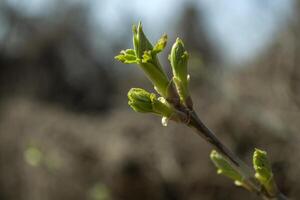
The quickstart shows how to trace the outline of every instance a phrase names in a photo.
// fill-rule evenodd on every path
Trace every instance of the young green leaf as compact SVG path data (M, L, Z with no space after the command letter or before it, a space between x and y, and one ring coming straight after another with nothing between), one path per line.
M136 57L135 53L133 49L129 49L125 50L122 50L119 55L115 56L115 59L119 60L119 61L124 63L127 64L138 64L138 61Z
M155 55L161 52L165 47L167 43L167 36L165 33L158 41L155 45L152 52L154 53L152 54L156 54Z

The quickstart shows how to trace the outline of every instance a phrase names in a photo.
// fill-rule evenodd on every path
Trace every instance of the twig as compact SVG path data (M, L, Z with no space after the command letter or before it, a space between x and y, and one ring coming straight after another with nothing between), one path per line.
M252 174L254 174L253 170L245 164L242 160L226 147L208 127L202 122L198 116L195 111L193 111L186 115L191 118L190 119L188 124L187 125L192 128L196 130L196 133L204 139L210 144L230 162L234 168L242 174L245 179L244 182L249 188L250 189L255 192L264 199L269 200L273 199L280 200L288 200L288 198L279 191L276 186L277 191L276 192L276 196L272 197L269 196L262 188L258 181L254 178Z

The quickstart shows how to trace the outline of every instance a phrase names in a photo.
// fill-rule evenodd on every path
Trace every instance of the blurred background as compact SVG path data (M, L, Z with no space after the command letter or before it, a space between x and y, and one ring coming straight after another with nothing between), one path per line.
M169 44L160 59L169 75L170 69L166 58L172 44L178 36L183 39L190 54L189 70L191 77L191 88L196 110L211 129L246 162L251 164L251 156L255 147L266 150L272 162L276 180L284 193L295 199L300 198L300 91L300 9L298 0L251 0L241 1L219 0L155 0L149 1L130 0L0 0L0 200L140 200L259 199L255 195L235 186L230 180L216 174L215 168L209 159L210 146L188 128L171 122L168 127L162 127L158 117L134 113L127 105L127 91L132 87L143 87L153 91L152 87L137 67L118 63L114 58L120 50L132 47L131 25L141 20L147 35L153 43L164 33L169 34Z

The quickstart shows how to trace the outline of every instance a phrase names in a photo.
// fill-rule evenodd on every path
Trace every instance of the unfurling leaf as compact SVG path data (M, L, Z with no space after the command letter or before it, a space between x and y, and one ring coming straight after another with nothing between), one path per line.
M128 49L126 50L122 50L119 55L115 56L115 59L119 60L119 61L124 63L127 64L137 64L138 62L137 58L136 57L135 53L133 49Z
M155 55L161 52L165 47L167 43L167 36L165 33L158 41L155 45L152 52L154 53L152 54L156 54Z

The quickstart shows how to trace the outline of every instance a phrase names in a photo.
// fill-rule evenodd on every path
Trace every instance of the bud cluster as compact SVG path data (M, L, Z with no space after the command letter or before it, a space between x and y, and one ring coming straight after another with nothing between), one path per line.
M262 196L267 199L271 199L278 197L277 199L285 199L278 189L274 179L270 164L268 161L266 152L258 149L255 150L253 157L253 165L255 173L239 159L231 153L207 127L203 123L198 117L193 108L193 105L189 90L189 77L187 68L189 56L181 39L177 38L171 49L169 57L173 76L169 79L162 67L157 56L166 47L167 41L167 35L162 36L155 45L152 45L144 33L142 27L141 22L137 26L133 26L133 49L122 50L115 58L120 61L126 64L137 64L144 72L147 77L153 85L159 97L155 94L140 88L132 88L128 93L128 104L134 111L144 113L151 113L156 114L162 117L162 122L163 126L167 126L168 120L184 123L190 127L195 128L204 138L217 149L212 151L210 155L211 160L217 168L217 173L228 177L233 180L236 185L241 186Z
M178 107L192 110L192 102L189 94L188 85L188 76L187 72L188 54L181 39L177 39L172 48L169 58L172 67L173 77L169 79L163 69L158 59L157 55L166 47L167 41L167 35L164 34L157 42L154 46L151 44L143 31L141 23L137 26L133 25L133 43L134 49L123 50L114 58L126 64L137 64L144 72L147 77L152 83L155 89L161 97L156 99L156 94L151 94L142 89L135 88L129 91L128 95L129 99L129 104L135 111L147 113L150 112L158 114L164 117L169 117L170 113L176 113L175 111ZM164 99L164 101L159 101L158 99Z

